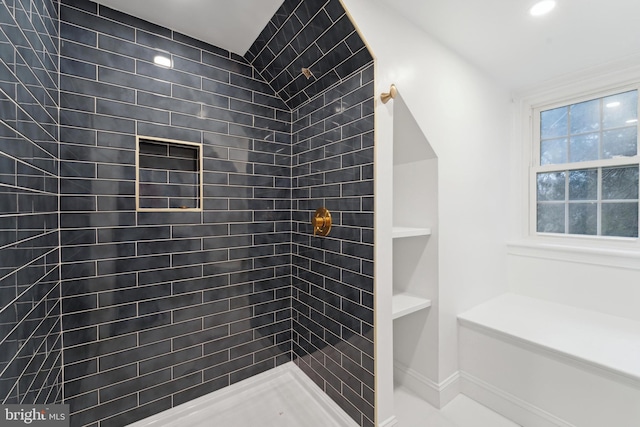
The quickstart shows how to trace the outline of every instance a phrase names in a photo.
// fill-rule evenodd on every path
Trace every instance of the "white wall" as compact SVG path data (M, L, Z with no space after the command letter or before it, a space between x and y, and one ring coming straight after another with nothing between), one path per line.
M508 149L511 126L512 106L508 93L454 53L435 41L425 33L374 0L342 0L377 59L376 93L387 92L391 83L395 83L403 99L438 156L439 166L439 293L439 364L436 378L430 379L439 384L457 371L456 314L507 290L505 245L508 227L507 202L509 184ZM382 423L394 413L388 395L390 315L387 310L391 286L389 272L391 259L389 255L391 218L391 190L385 181L391 172L390 157L392 140L393 101L385 105L379 102L376 108L376 283L377 339L378 423Z
M602 254L592 256L598 259L588 262L591 257L577 256L572 257L581 261L574 261L563 257L571 253L558 253L552 250L534 250L527 248L523 252L518 246L510 248L508 259L508 277L513 292L529 296L632 319L640 320L640 258L629 260L636 264L636 268L598 264L604 260L616 262ZM554 259L555 254L558 258Z

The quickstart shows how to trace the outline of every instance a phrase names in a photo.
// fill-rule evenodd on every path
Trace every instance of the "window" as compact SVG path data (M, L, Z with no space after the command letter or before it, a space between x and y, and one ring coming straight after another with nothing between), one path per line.
M202 210L202 164L201 145L197 144L139 137L138 142L137 198L138 210Z
M565 105L534 109L534 123L535 159L532 174L535 232L561 234L637 238L639 217L638 102L638 90L627 91Z

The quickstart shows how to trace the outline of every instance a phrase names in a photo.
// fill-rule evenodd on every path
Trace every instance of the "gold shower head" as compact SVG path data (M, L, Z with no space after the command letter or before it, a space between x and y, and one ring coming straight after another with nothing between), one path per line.
M314 76L310 69L308 68L302 68L301 71L302 74L308 79Z

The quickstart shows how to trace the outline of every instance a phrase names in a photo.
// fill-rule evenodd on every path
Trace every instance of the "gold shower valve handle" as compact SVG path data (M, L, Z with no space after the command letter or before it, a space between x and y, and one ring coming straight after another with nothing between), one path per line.
M321 236L327 236L330 231L332 223L331 214L326 208L322 207L315 210L312 220L313 234Z

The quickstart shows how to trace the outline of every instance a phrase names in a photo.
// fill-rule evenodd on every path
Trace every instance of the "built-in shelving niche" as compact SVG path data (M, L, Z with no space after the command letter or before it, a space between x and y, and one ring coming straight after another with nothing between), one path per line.
M436 154L401 97L397 96L394 101L393 120L393 230L393 297L392 301L394 364L405 372L409 370L431 379L437 380L438 290L438 162ZM407 375L394 375L394 382L401 382Z
M410 288L403 292L394 290L392 301L392 312L394 320L431 306L431 300L427 298L415 295ZM415 237L426 237L431 235L431 228L403 227L397 227L393 226L392 235L395 243L397 239L405 239ZM398 288L402 287L403 281L399 277L398 284L394 283ZM402 247L398 245L399 257L403 252ZM400 276L399 272L394 278Z

